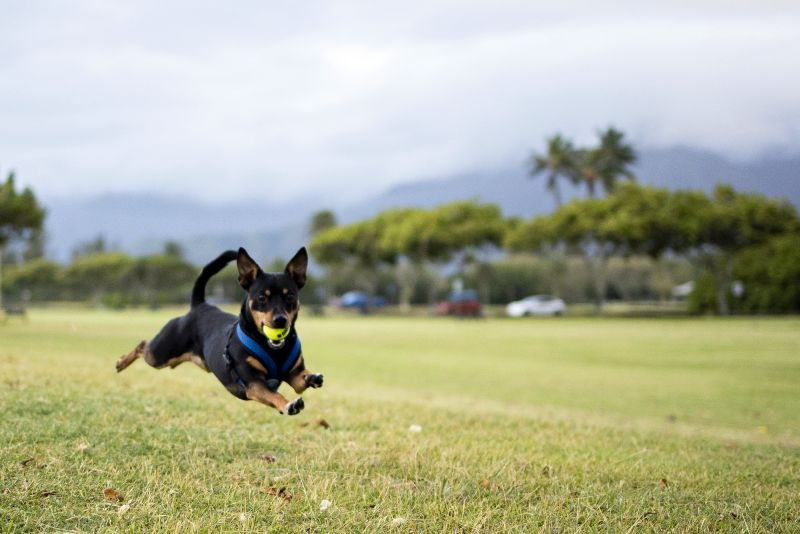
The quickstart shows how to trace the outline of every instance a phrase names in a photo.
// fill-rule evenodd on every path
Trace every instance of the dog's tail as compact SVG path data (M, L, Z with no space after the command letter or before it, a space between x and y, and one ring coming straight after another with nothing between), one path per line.
M238 254L236 251L228 250L206 265L202 270L193 287L191 302L191 307L194 307L205 302L205 288L209 279L220 271L229 263L237 258Z

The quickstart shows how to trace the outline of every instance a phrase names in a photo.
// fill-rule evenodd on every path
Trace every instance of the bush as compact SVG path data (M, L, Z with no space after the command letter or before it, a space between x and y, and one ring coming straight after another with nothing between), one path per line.
M708 314L717 313L717 295L718 279L710 272L704 269L696 276L694 288L690 294L687 302L689 312L695 314ZM732 300L729 294L729 302Z
M800 234L790 234L771 239L764 245L743 251L736 259L734 270L734 278L744 284L744 292L741 298L734 301L736 311L744 313L800 313Z
M734 263L733 278L743 286L743 292L740 297L736 297L729 291L728 297L733 313L800 313L800 234L793 233L774 237L762 245L748 248L736 255ZM695 288L689 298L689 310L694 313L714 313L718 312L716 296L718 281L708 270L701 272L695 282Z
M8 269L3 278L3 293L11 300L31 300L35 301L50 300L56 300L60 298L62 292L61 288L62 270L59 265L51 261L39 258Z

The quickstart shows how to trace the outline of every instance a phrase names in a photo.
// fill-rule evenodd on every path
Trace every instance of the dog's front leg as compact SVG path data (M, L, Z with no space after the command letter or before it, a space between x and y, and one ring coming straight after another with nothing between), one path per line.
M295 415L304 409L304 403L302 397L299 397L290 403L281 393L271 391L263 384L259 382L254 382L247 386L245 393L248 399L257 401L275 408L282 414Z
M320 388L323 384L323 375L313 373L306 369L291 376L288 380L289 385L294 389L296 393L300 394L308 388Z
M304 359L301 353L296 363L290 371L286 382L294 389L296 393L300 394L308 388L320 388L323 384L323 374L316 374L305 368Z

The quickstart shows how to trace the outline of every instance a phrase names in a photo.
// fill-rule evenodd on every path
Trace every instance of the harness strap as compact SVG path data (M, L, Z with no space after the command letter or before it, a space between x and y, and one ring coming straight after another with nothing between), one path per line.
M234 368L233 362L230 355L229 350L230 341L231 341L234 329L232 324L228 330L228 339L226 344L222 355L228 372L234 380L242 389L242 390L246 390L246 385Z

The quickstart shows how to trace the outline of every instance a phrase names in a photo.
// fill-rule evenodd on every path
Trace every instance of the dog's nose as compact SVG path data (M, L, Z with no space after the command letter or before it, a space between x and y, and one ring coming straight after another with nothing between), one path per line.
M274 328L284 328L287 324L288 320L286 316L284 315L274 315L272 321Z

